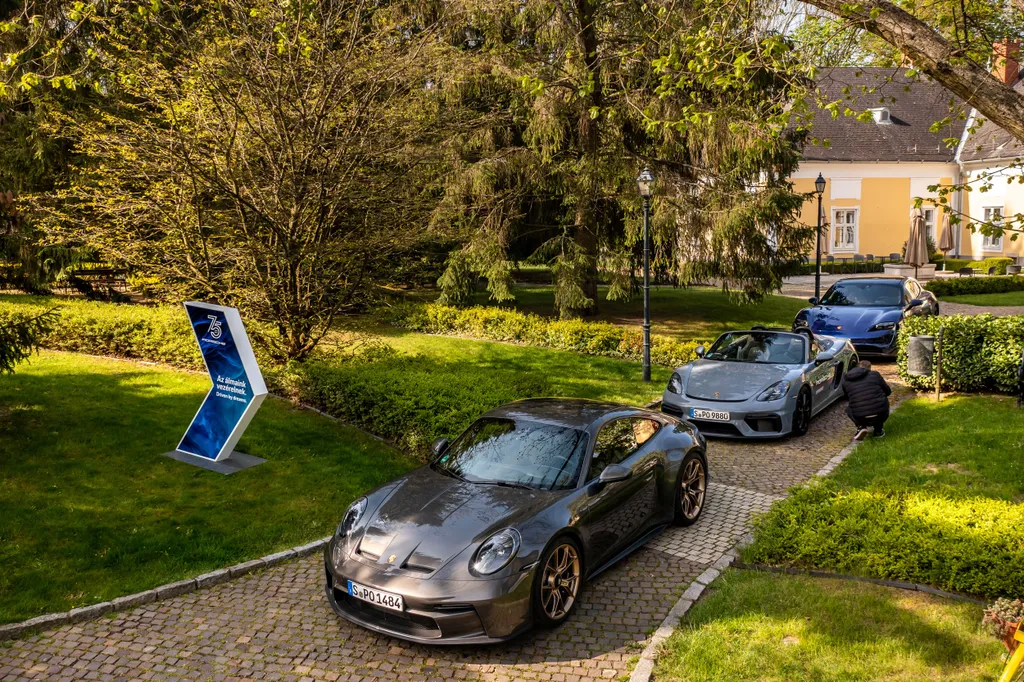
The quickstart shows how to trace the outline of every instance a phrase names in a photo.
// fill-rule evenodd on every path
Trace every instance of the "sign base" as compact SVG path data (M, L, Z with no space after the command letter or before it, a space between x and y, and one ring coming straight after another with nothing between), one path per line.
M226 475L262 464L268 460L254 456L234 451L226 458L219 461L212 460L187 453L178 450L162 453L162 455L195 466Z

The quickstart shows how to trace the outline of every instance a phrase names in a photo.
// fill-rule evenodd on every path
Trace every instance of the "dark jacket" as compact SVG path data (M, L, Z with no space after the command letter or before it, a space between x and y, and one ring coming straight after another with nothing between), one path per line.
M888 414L889 408L888 397L892 391L882 376L876 371L855 367L848 372L843 379L842 386L849 403L847 411L852 417L861 418L873 415Z

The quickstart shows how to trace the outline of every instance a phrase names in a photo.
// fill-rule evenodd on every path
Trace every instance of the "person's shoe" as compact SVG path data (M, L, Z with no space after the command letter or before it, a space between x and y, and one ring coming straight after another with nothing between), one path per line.
M875 438L880 438L885 436L885 432L884 429L878 429L873 434Z
M854 441L863 441L868 434L868 429L864 428L860 428L855 434L853 438Z

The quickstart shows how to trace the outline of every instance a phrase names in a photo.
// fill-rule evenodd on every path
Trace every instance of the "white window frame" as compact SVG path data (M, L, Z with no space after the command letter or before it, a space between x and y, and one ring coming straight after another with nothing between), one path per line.
M982 251L1002 253L1003 249L1003 242L1002 237L991 237L986 235L982 235ZM1004 205L988 205L982 207L983 220L990 223L992 212L999 210L999 221L1000 225L1004 215Z
M831 207L831 224L829 244L830 253L834 255L839 254L854 254L858 253L859 239L859 207ZM840 211L847 212L853 211L854 215L853 243L852 247L846 248L836 248L836 213Z
M924 219L924 223L926 230L926 235L933 243L937 245L939 241L937 231L937 217L938 211L936 207L921 207L922 213ZM927 218L929 213L931 213L931 219Z

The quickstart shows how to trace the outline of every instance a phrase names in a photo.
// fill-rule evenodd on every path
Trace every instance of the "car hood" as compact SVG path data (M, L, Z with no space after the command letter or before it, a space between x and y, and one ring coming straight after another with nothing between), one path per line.
M481 542L494 532L515 524L550 502L557 493L464 482L423 467L392 482L392 490L367 521L356 550L362 558L393 566L426 573L433 573L472 544Z
M689 374L685 391L690 397L713 401L742 401L754 397L769 386L785 378L798 365L791 365L722 361L702 359L693 363Z
M901 316L901 309L897 306L881 306L877 307L855 306L817 306L807 310L806 318L808 325L813 332L818 333L846 337L866 332L874 325L884 321L898 321Z

